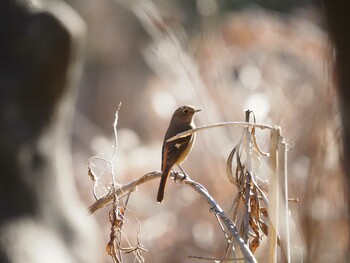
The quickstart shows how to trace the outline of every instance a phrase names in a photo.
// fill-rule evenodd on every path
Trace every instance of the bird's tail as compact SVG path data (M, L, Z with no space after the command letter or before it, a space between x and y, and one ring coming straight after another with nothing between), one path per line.
M158 191L157 198L157 202L160 203L163 201L164 197L165 189L168 178L170 173L170 169L166 167L162 172L162 174Z

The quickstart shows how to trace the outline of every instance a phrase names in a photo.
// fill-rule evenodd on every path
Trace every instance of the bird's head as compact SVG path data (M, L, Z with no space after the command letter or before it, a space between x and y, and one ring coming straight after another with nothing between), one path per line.
M190 124L193 120L194 116L197 112L201 111L200 109L196 109L196 108L190 105L186 105L180 107L175 111L173 115L172 120L183 123L187 123Z

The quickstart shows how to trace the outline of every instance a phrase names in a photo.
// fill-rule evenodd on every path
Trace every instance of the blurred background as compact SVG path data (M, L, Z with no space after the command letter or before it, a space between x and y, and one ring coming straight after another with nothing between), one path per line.
M254 111L258 123L281 126L283 135L290 146L288 157L289 196L299 198L299 203L290 203L291 239L292 262L346 262L348 231L343 185L343 173L340 161L340 119L330 64L332 52L320 13L320 6L308 0L255 0L217 1L213 0L181 1L125 1L102 0L98 1L66 0L86 22L85 63L74 123L73 152L76 181L87 207L93 203L92 183L87 176L87 160L95 154L110 159L114 143L113 122L118 103L123 102L119 113L118 132L119 146L114 166L118 183L126 183L151 171L160 170L162 140L173 112L179 105L190 104L203 111L195 117L197 125L226 121L243 121L246 108ZM184 186L169 182L163 205L155 203L158 184L157 180L139 187L130 197L128 207L134 215L127 213L123 230L131 241L136 241L138 220L141 226L140 242L149 252L143 254L147 262L192 262L188 255L217 258L224 255L226 240L207 204L196 193ZM226 176L226 158L239 140L243 130L236 128L218 128L200 132L191 155L183 166L190 177L204 185L225 211L229 210L237 192ZM99 220L107 245L110 228L107 208L92 215ZM268 151L270 132L257 130L260 145L264 151ZM266 262L266 245L264 241L255 254L260 262ZM260 177L264 178L269 171L263 158ZM105 262L112 262L108 255Z

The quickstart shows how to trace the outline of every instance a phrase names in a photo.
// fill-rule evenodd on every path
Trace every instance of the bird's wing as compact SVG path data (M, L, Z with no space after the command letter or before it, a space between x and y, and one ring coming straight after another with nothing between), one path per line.
M162 152L162 172L165 168L165 164L170 165L174 165L178 161L185 150L188 146L191 140L193 135L191 135L169 142L164 142Z

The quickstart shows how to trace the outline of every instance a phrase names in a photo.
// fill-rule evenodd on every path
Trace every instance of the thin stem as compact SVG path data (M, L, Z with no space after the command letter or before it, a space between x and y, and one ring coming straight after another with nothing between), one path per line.
M183 132L176 135L167 140L167 142L173 141L190 135L195 132L212 128L223 127L233 126L248 127L254 127L262 129L268 129L272 130L279 129L279 126L272 126L263 124L259 124L246 122L221 122L223 123L218 123L207 125L202 126Z
M118 144L119 144L117 131L118 119L118 114L121 106L121 102L119 102L119 104L115 114L115 119L113 125L114 132L115 138L114 150L110 159L110 163L112 164L117 152ZM112 173L113 186L115 189L116 185L116 181L114 172L113 165L111 165L112 167L111 171Z

